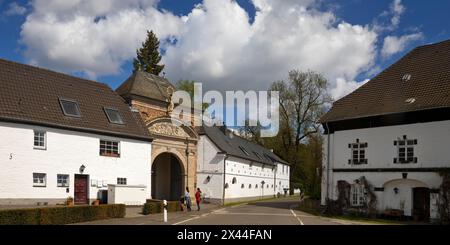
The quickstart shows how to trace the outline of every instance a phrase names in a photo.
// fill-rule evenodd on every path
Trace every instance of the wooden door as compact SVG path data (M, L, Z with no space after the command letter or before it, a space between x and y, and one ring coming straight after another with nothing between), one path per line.
M75 179L74 186L75 184L74 195L74 200L75 204L88 204L88 176L86 175L75 175Z
M428 188L420 187L418 188L413 188L413 214L414 218L422 221L426 221L429 219L430 211L430 191Z

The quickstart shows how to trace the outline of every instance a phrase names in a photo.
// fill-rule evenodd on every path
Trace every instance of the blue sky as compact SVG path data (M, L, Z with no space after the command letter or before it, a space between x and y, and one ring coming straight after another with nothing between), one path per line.
M142 39L146 29L154 29L162 39L178 40L176 45L162 44L168 53L164 58L168 78L174 82L181 78L198 80L205 83L207 89L265 89L275 80L283 79L290 69L311 69L323 73L330 81L331 93L338 98L346 94L389 65L415 46L450 39L450 27L448 20L450 1L364 0L334 1L320 1L315 3L311 0L294 1L252 0L238 0L236 5L233 1L164 0L146 5L149 1L135 0L123 1L119 4L113 0L111 7L105 10L91 11L94 6L81 2L70 7L54 4L58 0L14 1L0 0L0 58L36 65L104 82L115 88L130 75L133 53ZM81 21L85 16L105 16L104 30L96 27L96 23L86 23ZM140 25L136 30L129 30L129 38L126 30L134 20L128 21L134 16L138 16ZM57 17L51 23L47 20L52 14ZM198 4L203 4L196 12L192 9ZM322 44L326 52L322 54L320 46L314 43ZM305 24L299 24L299 20L306 20ZM295 11L285 12L291 8L295 7ZM284 37L284 32L294 32ZM349 25L339 27L342 22ZM89 33L84 36L76 33ZM65 56L65 52L74 54ZM50 7L44 8L48 2ZM284 19L287 12L289 16Z

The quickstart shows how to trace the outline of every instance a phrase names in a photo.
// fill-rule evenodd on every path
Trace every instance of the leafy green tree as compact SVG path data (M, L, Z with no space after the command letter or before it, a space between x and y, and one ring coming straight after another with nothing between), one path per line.
M277 136L270 138L260 138L258 127L243 127L244 135L251 140L273 150L278 155L291 164L291 187L301 189L311 196L316 197L320 196L320 179L322 160L322 141L319 135L319 120L325 111L327 104L332 102L331 96L327 92L328 81L320 74L312 71L304 72L293 70L289 72L288 80L274 82L270 89L274 91L279 91L280 121L279 132Z
M159 45L160 43L153 31L147 31L147 36L146 41L142 43L142 47L136 51L137 55L133 62L134 69L133 71L141 70L158 76L164 68L165 64L159 64L162 58L159 52Z
M194 83L196 83L196 81L192 80L179 80L176 86L179 90L182 90L188 92L190 96L192 101L194 100ZM202 103L202 109L203 111L207 109L209 105L208 103Z

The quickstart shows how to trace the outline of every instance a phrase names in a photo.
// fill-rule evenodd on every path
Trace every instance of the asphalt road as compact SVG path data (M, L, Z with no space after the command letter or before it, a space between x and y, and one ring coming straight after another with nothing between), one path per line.
M162 222L162 214L156 214L144 216L142 215L119 219L102 220L78 224L91 225L331 225L354 224L364 224L360 222L355 222L337 219L333 219L316 216L296 210L299 203L299 197L290 197L267 201L263 201L226 207L211 206L200 211L169 213L169 220L166 224Z
M299 211L294 208L298 206L299 201L298 198L287 198L267 201L263 201L252 203L222 208L209 213L174 223L176 225L332 225L345 224L320 217L315 216Z

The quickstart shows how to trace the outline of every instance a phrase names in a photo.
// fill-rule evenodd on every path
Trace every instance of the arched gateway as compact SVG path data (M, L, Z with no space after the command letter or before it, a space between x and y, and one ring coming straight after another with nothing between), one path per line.
M170 116L173 109L173 104L171 100L171 93L177 89L169 81L162 77L157 76L141 71L136 71L116 90L145 122L145 126L151 134L153 139L151 160L152 174L151 198L158 199L178 200L186 186L194 190L196 181L197 157L197 147L198 135L192 127L184 126L179 122L174 124Z
M171 153L165 152L158 155L152 164L152 196L154 199L167 200L178 200L183 194L185 183L184 184L185 172L182 163L177 156Z

